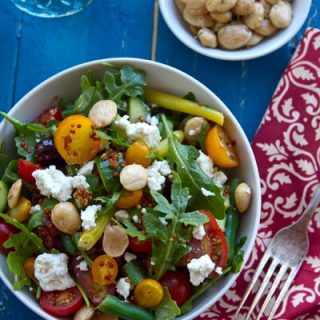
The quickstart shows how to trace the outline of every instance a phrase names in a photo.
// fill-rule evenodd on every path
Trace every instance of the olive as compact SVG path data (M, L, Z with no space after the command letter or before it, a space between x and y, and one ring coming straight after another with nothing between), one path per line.
M35 147L35 157L38 163L45 166L52 165L61 165L65 163L65 162L58 152L55 147L52 139L45 139L38 142Z

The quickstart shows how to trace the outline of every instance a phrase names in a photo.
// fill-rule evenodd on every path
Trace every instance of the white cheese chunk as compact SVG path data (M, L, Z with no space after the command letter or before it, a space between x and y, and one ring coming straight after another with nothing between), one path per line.
M80 175L73 177L65 176L63 172L59 170L53 165L45 169L40 169L33 172L32 174L36 181L36 185L41 194L48 197L52 197L62 202L66 201L70 199L74 188L88 188L89 184L86 182L85 177Z
M128 262L129 262L136 259L137 257L136 255L129 252L125 252L124 257L125 261Z
M151 125L145 122L132 123L128 120L130 116L126 115L115 121L115 125L116 125L124 130L128 138L133 141L141 140L146 143L149 148L154 148L160 143L161 139L160 131L156 125Z
M117 293L121 295L126 301L130 293L130 281L128 277L124 277L119 279L116 285L116 289Z
M97 212L101 210L101 205L91 205L87 207L86 206L85 210L82 210L81 213L82 226L84 230L90 230L96 227L96 222L95 224L96 216Z
M205 197L214 196L215 194L215 193L208 190L202 187L201 188L201 192Z
M37 212L42 210L40 205L38 204L36 205L31 207L30 214Z
M211 259L208 254L206 254L197 259L192 259L187 265L188 271L189 269L190 278L190 282L195 286L197 286L201 284L210 274L214 269L215 268L215 264Z
M168 225L168 223L164 217L159 217L160 222L164 225L166 225L164 226Z
M63 253L55 254L44 253L35 258L35 276L38 281L40 286L42 290L47 291L64 290L75 286L75 282L71 277L68 272L68 259L67 255Z
M87 175L92 173L94 167L95 161L93 160L91 161L90 161L83 165L79 170L77 174L78 175Z
M206 232L203 225L202 225L198 227L195 227L193 230L193 237L198 240L202 240L206 233Z
M171 174L171 169L167 160L157 161L157 160L152 163L152 165L147 168L148 180L148 186L150 190L158 191L162 189L162 187L165 182L165 176Z

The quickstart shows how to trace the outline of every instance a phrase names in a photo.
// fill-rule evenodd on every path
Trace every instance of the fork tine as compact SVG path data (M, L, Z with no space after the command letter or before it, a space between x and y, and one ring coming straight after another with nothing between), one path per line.
M277 274L275 279L263 304L255 320L259 320L261 317L271 298L279 284L283 276L288 269L288 267L284 265L282 265Z
M271 310L267 320L272 320L274 316L274 315L283 299L287 292L299 268L294 268L296 269L290 269L288 277L285 282L283 287L280 292Z
M271 277L278 264L275 260L272 260L270 265L262 282L257 293L256 294L252 303L251 304L246 316L245 320L248 320L260 299L265 289L268 284Z
M269 251L267 250L262 258L262 259L259 264L248 287L240 304L235 314L234 319L235 320L237 320L238 315L240 311L248 297L255 283L262 271L265 265L269 259L270 257Z

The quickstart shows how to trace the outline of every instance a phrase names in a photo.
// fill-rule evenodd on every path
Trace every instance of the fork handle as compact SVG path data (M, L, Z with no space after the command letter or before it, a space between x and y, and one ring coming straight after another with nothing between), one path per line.
M295 224L297 226L302 229L307 230L307 227L310 220L314 212L318 206L320 202L320 185L318 185L315 191L311 200L299 219Z

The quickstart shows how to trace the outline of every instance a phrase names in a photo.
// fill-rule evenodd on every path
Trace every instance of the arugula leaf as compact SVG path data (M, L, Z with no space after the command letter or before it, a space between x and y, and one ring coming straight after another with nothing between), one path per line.
M0 111L0 115L13 125L18 135L15 137L15 141L17 148L17 153L21 156L28 160L33 160L34 156L35 147L39 138L40 140L44 137L51 136L53 135L53 127L46 127L40 124L32 124L24 123L18 120L13 118L5 113Z
M45 198L40 204L41 208L43 209L47 209L52 210L59 201L53 198Z
M169 203L165 197L157 192L151 190L151 195L158 204L152 209L148 209L143 216L143 225L148 235L153 239L152 248L152 260L155 264L155 270L154 279L160 279L166 271L177 264L181 259L185 255L189 252L189 242L192 232L192 227L201 225L209 220L204 214L197 211L193 212L185 212L188 203L189 193L188 188L181 188L181 180L178 174L173 171L173 183L171 189L171 197L172 203ZM160 217L164 217L169 225L162 224L159 220Z
M181 312L175 301L171 298L168 288L164 287L164 295L162 300L160 304L156 307L154 311L155 311L156 320L173 320L178 316L182 313Z
M39 210L41 211L34 212L31 216L28 221L27 228L31 231L38 227L43 225L44 223L44 214L42 210Z
M101 130L95 130L95 132L99 138L100 137L103 140L114 144L118 146L127 147L131 144L128 141L128 139L120 136L118 130L111 125L109 128L109 134Z
M125 231L126 232L128 236L137 238L140 241L146 240L147 238L146 234L143 231L139 230L134 224L133 225L129 219L125 219L121 221L121 223L124 227Z
M120 189L121 187L119 176L122 169L123 157L122 153L118 153L118 158L117 167L114 167L111 163L109 159L103 161L100 157L96 162L97 168L101 179L105 188L107 192L113 192Z
M220 188L212 183L212 179L206 175L196 162L200 152L193 146L181 144L171 131L167 122L166 116L162 113L161 117L167 134L169 145L168 160L172 166L176 165L178 173L181 179L183 185L188 186L192 195L192 197L189 204L192 209L208 209L214 214L217 219L223 219L225 215L224 200L220 193ZM203 188L215 194L211 196L204 196L201 190Z
M3 177L2 175L2 180L10 184L13 183L19 179L19 177L17 173L18 167L18 161L16 160L11 160L8 165L4 172Z
M8 268L12 273L15 276L14 279L13 289L18 290L25 286L31 286L32 283L31 280L24 270L23 265L26 259L34 254L39 252L37 247L33 244L25 233L22 232L17 234L12 235L4 244L5 248L13 248L16 250L9 253L7 259Z
M0 213L0 217L8 223L12 225L24 233L27 239L30 240L30 241L39 252L45 252L47 251L43 244L43 242L41 238L34 233L29 230L28 229L26 226L16 220L5 214Z
M105 86L105 90L109 93L108 99L110 99L116 102L120 101L123 96L128 96L133 97L138 96L143 94L144 92L143 86L145 85L145 74L143 71L135 69L130 65L124 65L120 70L120 79L122 83L118 84L115 74L108 71L105 72L104 79L103 81Z
M3 175L6 169L10 162L10 158L5 154L1 152L0 155L0 178Z
M242 264L243 264L244 256L244 252L242 249L242 248L245 243L247 239L247 237L242 237L239 242L235 247L235 253L231 264L232 268L231 272L233 273L237 273L240 272Z

